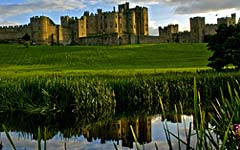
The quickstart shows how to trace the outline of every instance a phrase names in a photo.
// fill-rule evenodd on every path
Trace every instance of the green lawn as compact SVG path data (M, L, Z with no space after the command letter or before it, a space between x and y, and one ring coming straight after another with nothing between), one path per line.
M211 54L211 52L207 50L206 44L155 44L137 45L115 46L49 46L31 46L27 49L22 45L4 45L0 45L0 71L2 74L12 72L25 72L23 73L41 72L93 72L91 73L107 72L123 73L128 72L150 72L174 70L183 70L183 71L206 68L208 58Z

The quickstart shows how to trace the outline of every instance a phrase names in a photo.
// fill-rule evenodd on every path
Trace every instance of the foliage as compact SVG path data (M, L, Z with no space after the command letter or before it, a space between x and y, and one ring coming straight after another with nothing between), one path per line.
M207 65L217 70L221 70L222 69L226 66L232 64L232 65L237 67L238 69L240 66L240 24L233 26L228 26L225 24L221 24L223 25L220 25L217 31L217 34L213 35L210 39L208 45L208 49L212 51L214 53L213 54L209 59L209 61L212 61Z

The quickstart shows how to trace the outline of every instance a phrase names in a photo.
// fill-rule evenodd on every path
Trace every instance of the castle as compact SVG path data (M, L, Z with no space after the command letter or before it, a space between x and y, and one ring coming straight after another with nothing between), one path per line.
M0 41L21 39L25 34L29 35L33 43L40 44L67 44L74 43L86 45L97 45L102 44L107 45L122 44L126 44L137 43L137 36L149 36L148 27L148 9L144 7L137 6L131 9L129 7L129 2L118 6L118 13L114 8L112 12L104 12L100 9L97 10L97 14L89 13L87 10L82 17L78 18L71 18L68 16L61 16L61 25L57 25L49 18L45 16L36 17L32 17L29 24L27 25L4 27L0 27Z
M219 24L226 23L224 24L231 25L236 24L236 14L232 14L232 17L220 18L217 20L218 24L205 24L205 18L201 17L190 18L190 32L178 32L178 25L170 25L163 28L159 27L159 36L149 36L148 21L148 8L136 6L135 8L129 8L129 3L127 2L124 4L118 5L118 11L116 11L114 7L112 12L102 12L102 8L97 10L97 14L89 13L88 11L84 12L83 16L79 18L76 17L62 16L60 25L55 24L49 17L43 16L38 17L38 16L30 18L30 22L28 25L12 26L8 26L0 27L0 42L17 42L27 35L29 37L33 44L47 44L66 45L70 44L89 45L118 45L125 44L148 43L175 42L204 42L204 36L215 34Z

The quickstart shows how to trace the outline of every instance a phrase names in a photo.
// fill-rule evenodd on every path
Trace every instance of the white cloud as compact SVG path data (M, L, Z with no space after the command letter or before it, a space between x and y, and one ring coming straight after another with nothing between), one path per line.
M158 28L157 22L154 20L150 20L149 23L149 27L152 27L154 29Z
M0 18L0 26L13 26L21 24L20 23L12 21L5 20L1 20Z
M158 35L159 34L158 31L158 23L154 20L150 20L149 23L149 31L150 35Z

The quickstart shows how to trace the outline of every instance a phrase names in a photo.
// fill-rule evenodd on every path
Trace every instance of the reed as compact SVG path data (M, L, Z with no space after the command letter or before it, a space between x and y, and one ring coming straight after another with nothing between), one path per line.
M10 145L13 150L16 150L16 148L9 133L7 127L3 124L2 123L2 127L4 131L7 136L8 142L9 140Z
M239 129L233 127L237 126L238 128L240 122L239 115L240 105L239 92L234 88L232 89L229 83L227 85L228 93L224 93L222 89L220 89L221 93L221 98L217 100L212 102L212 112L206 113L207 110L203 109L199 91L198 90L196 78L194 78L194 84L193 88L194 94L194 118L195 134L193 134L191 122L189 125L188 134L187 129L185 125L185 130L186 140L180 138L179 133L176 135L171 132L167 126L166 122L163 124L165 133L168 143L170 149L172 149L171 135L178 141L178 146L181 150L181 143L186 146L186 149L238 149L240 145L240 140ZM197 140L195 144L191 142L191 138L196 135ZM164 106L162 106L163 116L165 113ZM207 115L210 115L210 120L206 119ZM236 82L237 88L239 89L239 85L237 81ZM196 147L194 148L190 144L196 145ZM177 107L175 110L177 115ZM177 128L179 132L179 129L177 124ZM223 95L227 95L227 98ZM161 105L163 105L161 101Z

